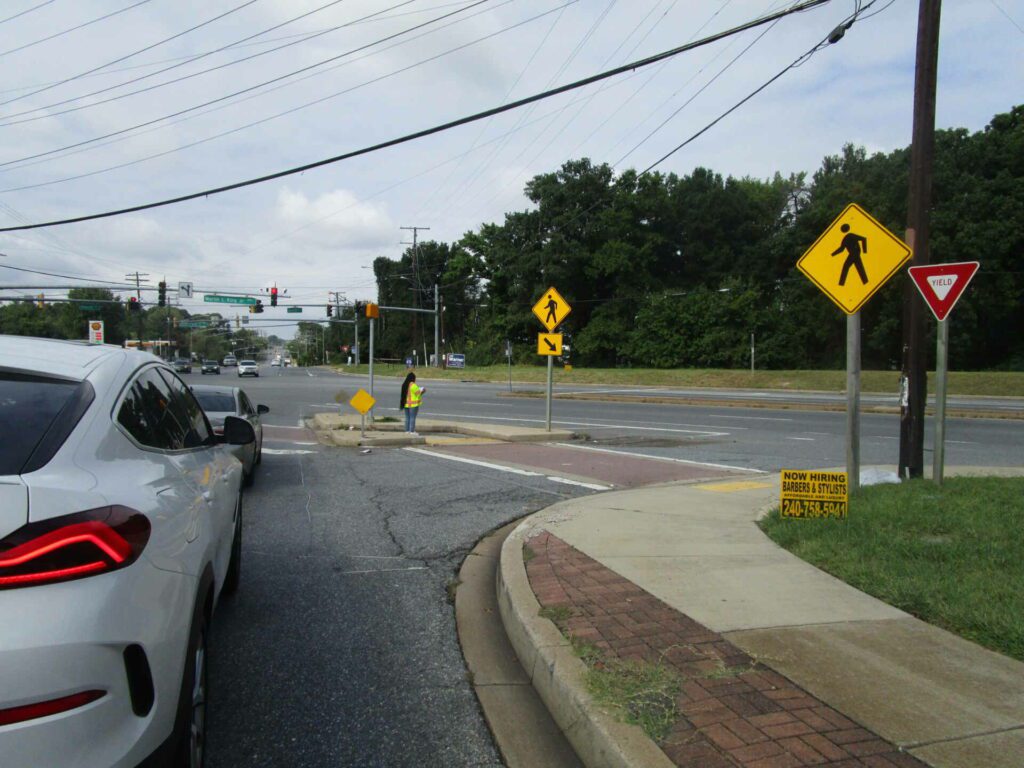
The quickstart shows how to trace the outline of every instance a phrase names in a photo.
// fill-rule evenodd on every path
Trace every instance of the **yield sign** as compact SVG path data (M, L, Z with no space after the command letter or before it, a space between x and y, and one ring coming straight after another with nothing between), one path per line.
M941 321L945 320L979 268L979 261L908 267L908 271L917 288L937 319Z

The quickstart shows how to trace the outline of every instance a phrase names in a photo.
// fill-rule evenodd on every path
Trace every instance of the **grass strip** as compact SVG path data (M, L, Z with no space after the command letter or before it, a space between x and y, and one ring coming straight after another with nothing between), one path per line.
M801 390L841 392L845 390L846 372L842 370L760 371L713 369L613 369L573 367L572 371L556 370L556 379L559 384L589 384L615 386L695 387L702 388ZM1024 396L1024 372L953 372L948 373L948 394L953 395L978 396ZM420 368L417 374L428 379L442 379L459 381L508 382L508 366L470 366L464 369L446 369ZM863 392L897 394L899 390L899 371L862 371L861 386ZM542 366L514 365L512 371L516 383L543 383L546 379L546 368ZM404 377L408 369L404 365L377 363L374 368L375 375ZM336 367L341 373L367 374L368 365ZM933 374L929 372L929 392L934 392Z
M915 616L1003 654L1024 661L1024 478L948 478L941 487L925 479L865 488L851 498L847 520L783 520L775 510L760 523L764 532L782 547L853 586Z

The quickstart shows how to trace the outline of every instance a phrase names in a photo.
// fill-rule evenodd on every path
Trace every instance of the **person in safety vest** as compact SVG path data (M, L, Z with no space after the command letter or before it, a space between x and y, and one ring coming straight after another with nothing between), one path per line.
M406 433L412 434L416 434L415 427L416 418L425 388L416 384L416 378L415 373L410 372L403 383L402 388L402 402L401 406L405 411L405 417Z

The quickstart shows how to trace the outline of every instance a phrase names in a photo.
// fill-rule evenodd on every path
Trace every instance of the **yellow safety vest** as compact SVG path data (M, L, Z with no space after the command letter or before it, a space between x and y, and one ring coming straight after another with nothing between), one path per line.
M406 406L408 408L415 408L419 407L421 402L423 389L414 382L411 382L407 391Z

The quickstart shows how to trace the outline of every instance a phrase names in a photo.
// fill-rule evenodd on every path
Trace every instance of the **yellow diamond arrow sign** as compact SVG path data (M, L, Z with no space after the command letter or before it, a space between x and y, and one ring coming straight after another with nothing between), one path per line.
M874 294L912 255L911 249L856 204L850 204L797 262L798 269L814 283L847 314L855 314Z
M549 332L553 332L571 311L571 307L561 296L555 288L551 286L542 296L534 306L532 311Z

